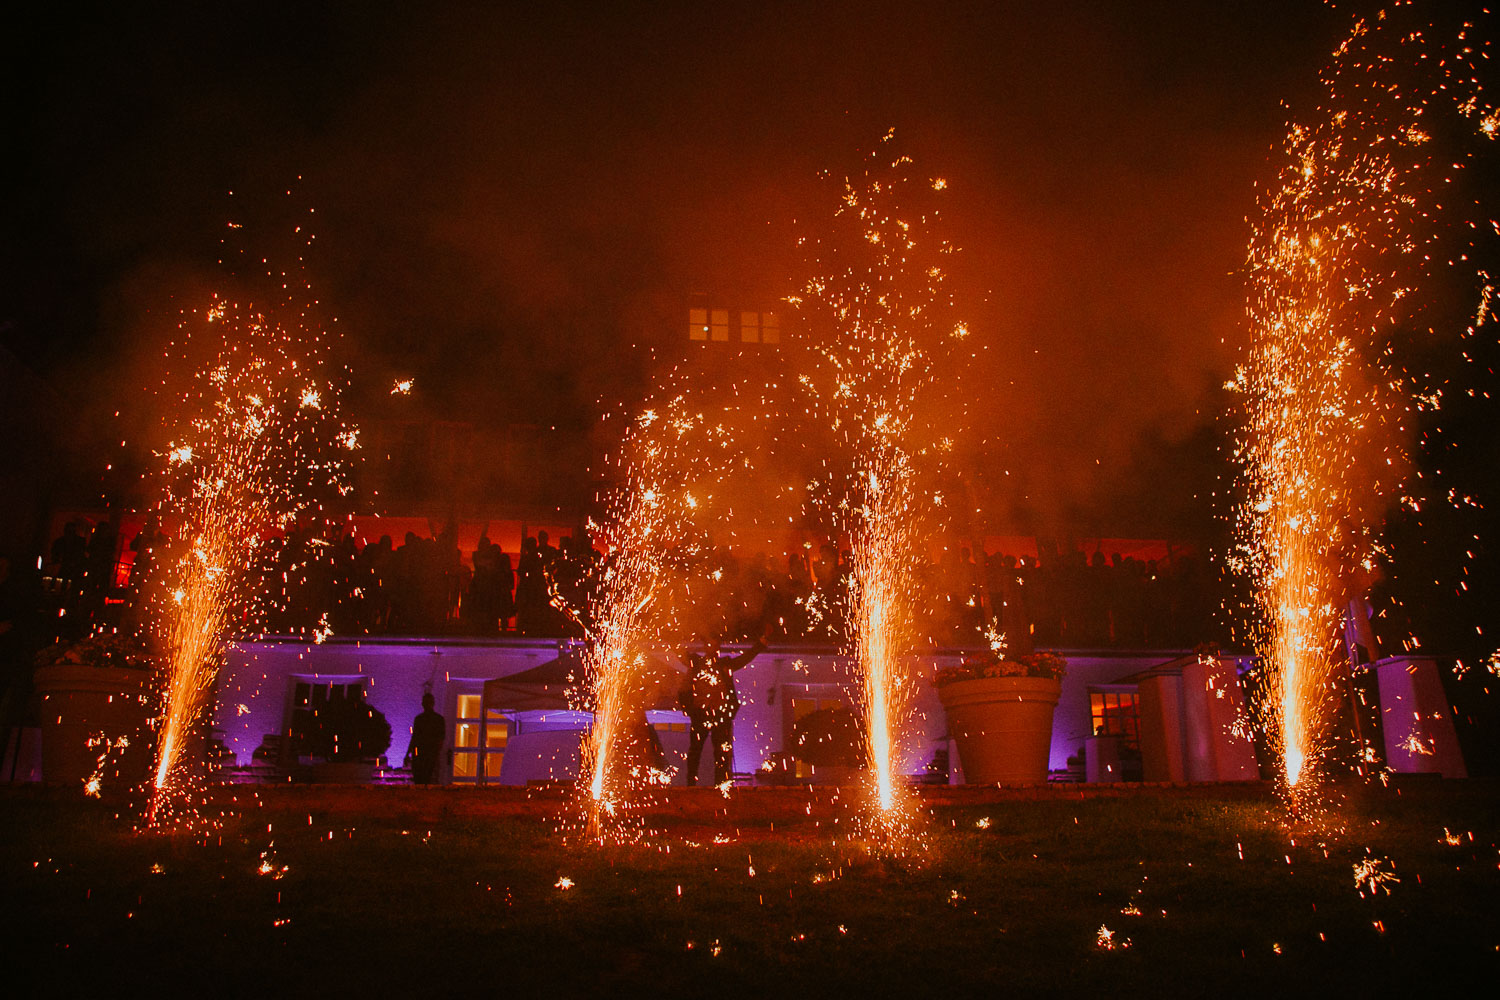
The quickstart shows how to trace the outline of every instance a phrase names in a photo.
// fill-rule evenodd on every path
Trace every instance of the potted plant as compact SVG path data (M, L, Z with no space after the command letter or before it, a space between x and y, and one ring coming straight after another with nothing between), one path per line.
M38 698L42 735L42 777L49 784L118 784L134 785L144 780L150 770L150 718L152 654L145 641L135 635L94 634L83 639L47 646L36 655L33 685Z
M386 752L391 742L391 727L384 714L359 697L339 697L325 701L298 719L292 734L304 755L315 760L308 777L311 781L325 783L366 784L372 782L376 760Z
M993 649L963 658L961 665L939 669L936 679L938 693L947 714L949 732L956 741L966 782L973 784L1031 784L1043 782L1047 777L1053 715L1060 693L1060 681L1066 669L1066 659L1053 652L1032 652L1010 659Z

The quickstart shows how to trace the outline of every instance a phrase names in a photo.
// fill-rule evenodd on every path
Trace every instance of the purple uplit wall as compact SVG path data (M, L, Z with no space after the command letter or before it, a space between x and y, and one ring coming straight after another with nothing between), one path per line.
M289 720L294 688L299 681L340 684L363 679L367 684L367 701L385 714L393 729L388 759L399 765L409 743L412 720L422 711L422 695L430 684L438 711L452 721L459 693L480 693L483 681L531 669L557 657L559 646L556 640L516 640L470 643L459 640L379 640L333 639L318 646L299 639L240 643L232 647L220 675L214 725L239 763L245 766L266 735L282 733Z
M214 725L239 764L247 766L264 737L285 731L297 682L341 684L363 679L369 702L385 714L393 730L388 760L399 765L409 743L411 722L421 711L421 695L430 684L438 710L449 720L451 737L459 696L481 694L485 680L513 675L556 659L565 644L555 640L331 640L323 644L273 639L234 646L221 673ZM856 688L846 660L828 647L772 647L735 675L743 706L735 721L734 769L754 773L768 756L785 749L792 719L792 698L854 705ZM1174 652L1112 653L1063 651L1070 662L1055 715L1049 767L1061 772L1091 734L1090 686L1112 684L1173 659ZM506 762L496 779L509 782L577 776L577 741L591 721L586 713L550 710L514 712L511 748L526 747L529 762L507 749ZM963 652L955 650L920 657L913 667L922 679L913 700L910 734L901 747L900 772L922 775L938 750L946 746L946 720L931 679L939 667L957 664ZM685 732L663 732L662 741L670 765L678 766L677 784L688 744ZM648 715L653 724L686 722L684 715L664 708ZM711 753L705 751L701 774L711 781ZM515 733L528 735L519 746Z

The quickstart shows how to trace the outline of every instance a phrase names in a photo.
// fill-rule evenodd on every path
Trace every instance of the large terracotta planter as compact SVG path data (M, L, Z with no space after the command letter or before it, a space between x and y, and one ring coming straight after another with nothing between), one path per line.
M53 785L83 785L98 771L104 746L88 744L102 736L114 742L126 737L129 746L109 752L100 779L104 789L124 790L145 780L151 768L151 750L147 703L149 673L141 670L62 663L36 670L33 687L39 697L42 738L42 778Z
M1060 695L1060 680L1029 677L997 677L959 681L939 686L938 693L947 714L949 732L956 741L966 782L970 784L1032 784L1046 781L1054 711Z

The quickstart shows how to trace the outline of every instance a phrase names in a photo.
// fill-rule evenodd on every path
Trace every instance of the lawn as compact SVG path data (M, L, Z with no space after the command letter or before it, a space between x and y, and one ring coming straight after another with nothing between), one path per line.
M1143 789L1116 796L965 790L926 801L926 852L908 859L884 857L850 834L845 804L795 790L679 793L664 803L644 844L601 847L566 842L556 831L557 795L514 791L238 789L233 814L209 838L136 836L119 805L33 789L0 790L0 889L14 995L201 994L223 997L560 994L969 996L984 993L1112 995L1124 989L1174 995L1378 995L1494 982L1500 967L1500 784L1480 780L1347 788L1326 826L1289 828L1266 790L1239 788ZM1373 892L1355 887L1354 865L1371 858L1398 879Z

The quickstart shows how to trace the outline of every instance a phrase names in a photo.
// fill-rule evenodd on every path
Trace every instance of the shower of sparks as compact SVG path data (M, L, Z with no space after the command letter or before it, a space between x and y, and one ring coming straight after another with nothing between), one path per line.
M1491 112L1479 107L1475 59L1463 25L1454 44L1398 24L1413 15L1359 21L1323 73L1326 100L1314 124L1290 126L1276 183L1261 193L1248 256L1247 311L1253 341L1230 387L1242 393L1244 421L1235 446L1245 497L1236 514L1237 545L1230 567L1247 575L1256 592L1251 637L1267 671L1259 714L1281 759L1283 784L1294 807L1313 796L1322 776L1340 687L1340 633L1349 599L1364 597L1358 580L1374 563L1384 507L1405 492L1413 402L1382 340L1383 333L1412 314L1441 228L1440 195L1463 164L1435 155L1431 135L1450 117L1473 135Z
M208 309L184 314L167 367L196 364L188 386L168 409L169 439L157 512L163 523L177 525L172 559L163 566L152 619L163 653L159 679L161 705L146 825L157 828L179 820L196 772L194 746L203 736L204 715L228 641L256 629L278 596L259 572L285 532L302 520L334 516L324 502L347 494L345 442L353 431L338 421L339 388L325 374L327 345L308 319L309 308L288 301L267 306L241 305L215 295Z
M861 667L862 698L866 714L866 736L877 804L882 815L898 811L897 797L904 786L894 770L899 761L899 741L909 713L908 702L912 681L901 661L915 640L917 599L913 555L922 541L913 529L912 511L916 503L914 475L903 454L892 452L870 471L869 484L853 538L854 560L850 598L852 612L850 618L856 661Z
M591 603L588 637L585 654L586 676L592 679L594 722L584 753L588 777L588 835L596 840L611 834L609 827L632 790L632 762L624 759L622 739L637 717L644 723L648 696L643 671L659 620L653 607L663 570L665 521L670 509L661 491L629 483L618 493L611 519L616 556L603 571L597 596Z
M925 181L911 173L911 158L892 152L892 132L869 155L862 178L845 178L834 220L826 235L804 239L812 275L790 300L807 319L813 362L801 376L833 432L839 457L833 462L824 489L826 507L838 533L852 544L846 643L859 672L875 829L897 834L910 828L907 783L898 771L911 730L911 656L917 636L920 588L916 565L936 524L939 502L929 469L947 449L938 446L937 426L950 430L955 421L939 417L926 395L941 379L938 353L969 336L969 327L955 316L944 283L955 248L935 234L945 180ZM950 382L944 398L957 397Z
M584 835L592 841L636 839L644 833L640 816L654 789L669 782L672 776L647 760L646 711L674 701L680 674L669 660L689 639L723 631L725 610L712 601L714 572L695 565L707 549L700 524L724 519L718 491L724 477L741 466L727 457L733 435L722 404L709 405L709 394L680 390L669 377L663 381L664 400L643 411L627 428L616 465L621 476L605 497L602 524L595 525L611 550L581 593L565 593L561 586L552 586L552 604L570 617L584 634L582 676L575 678L574 707L593 712L594 722L584 748Z

